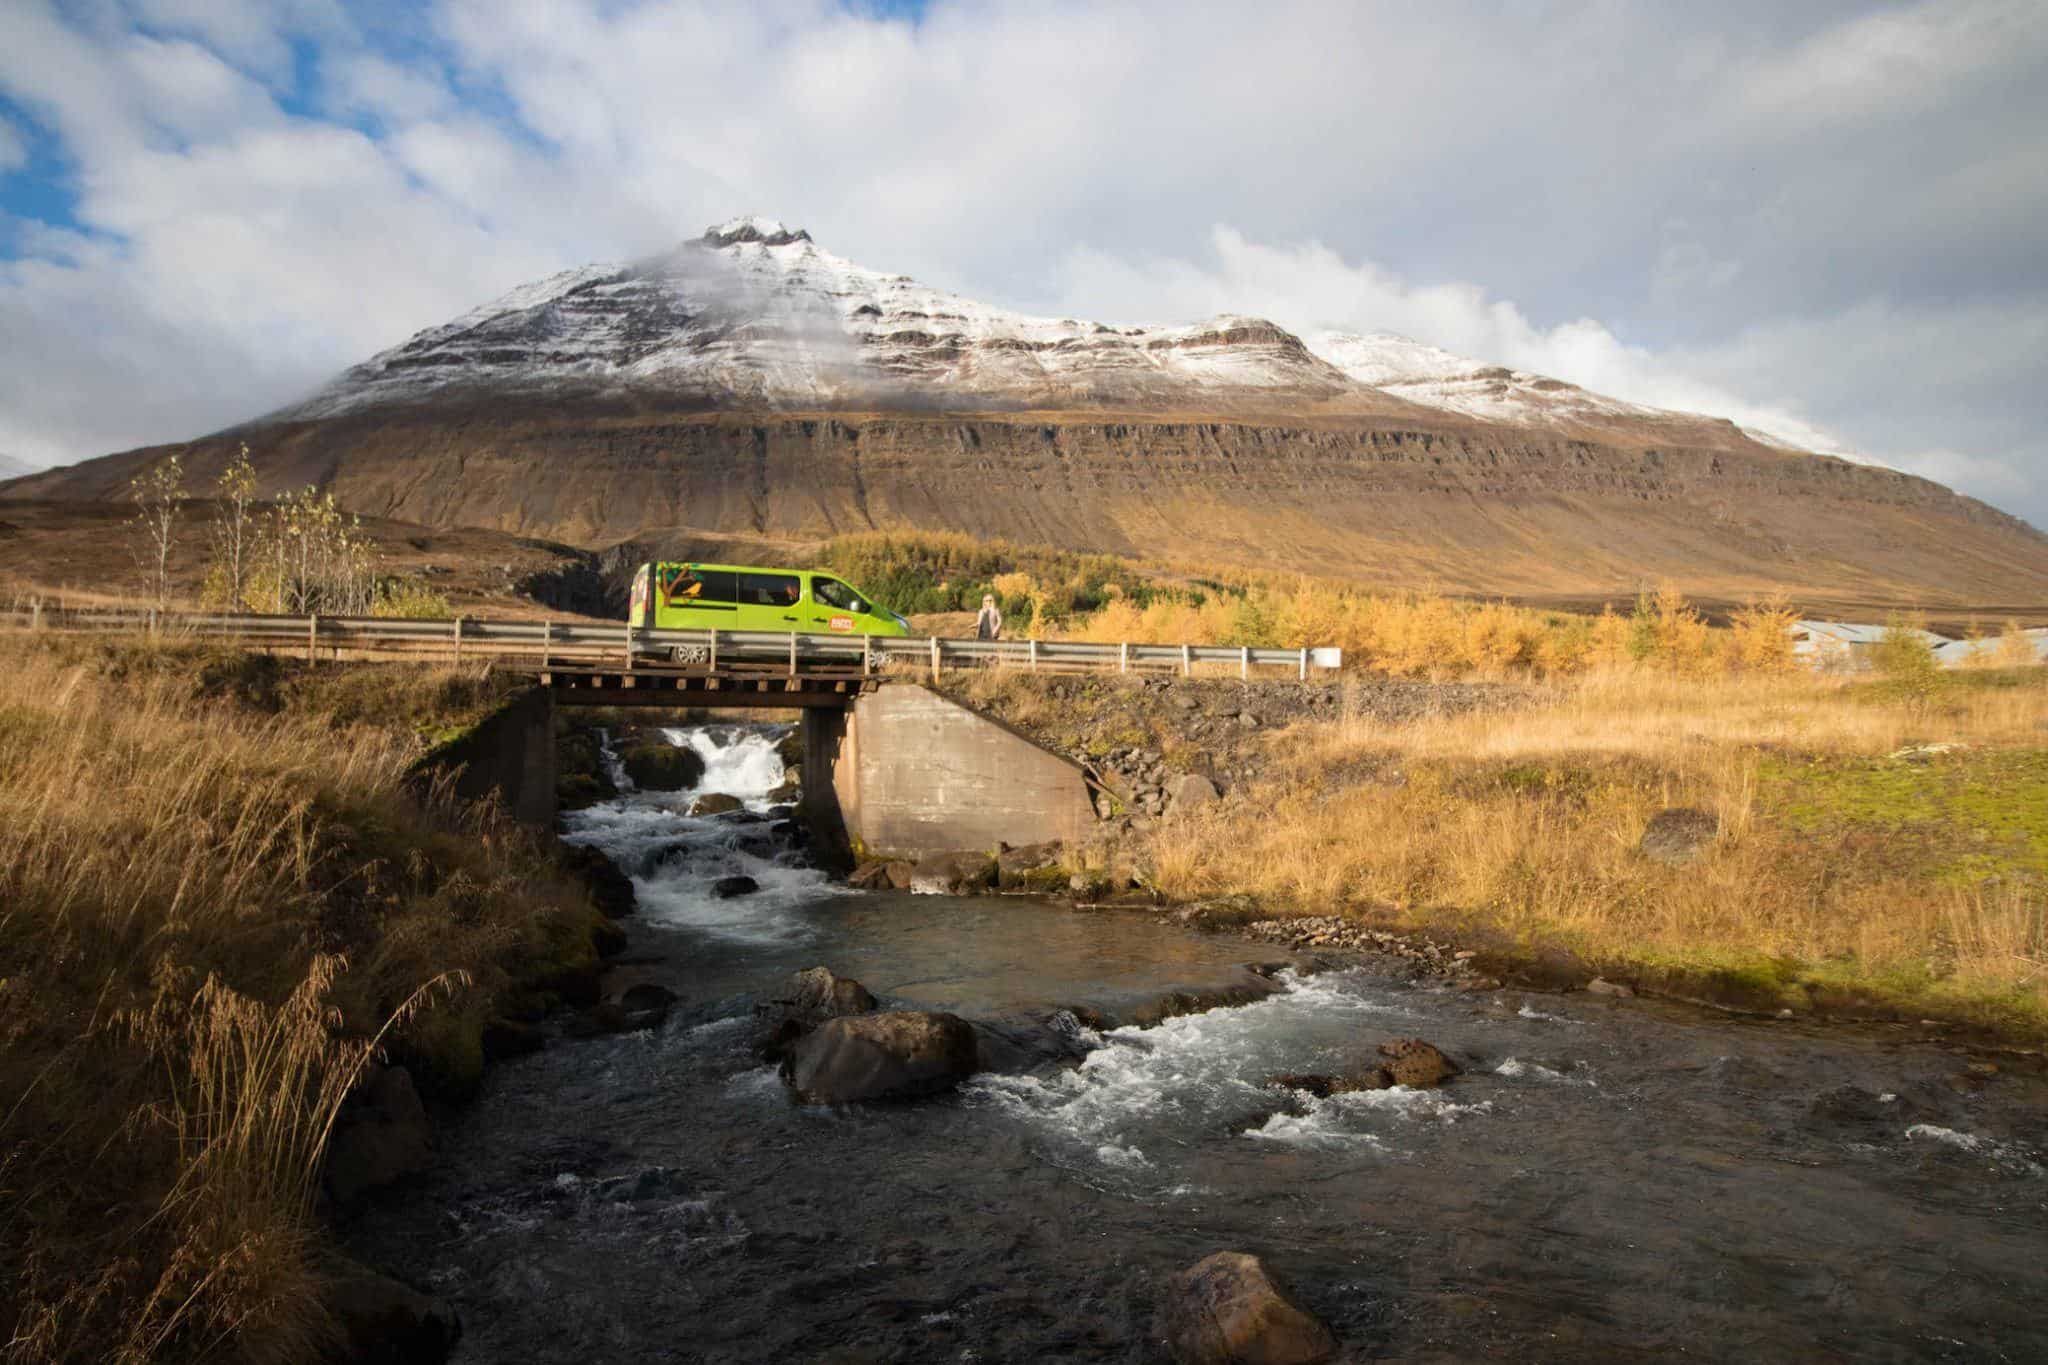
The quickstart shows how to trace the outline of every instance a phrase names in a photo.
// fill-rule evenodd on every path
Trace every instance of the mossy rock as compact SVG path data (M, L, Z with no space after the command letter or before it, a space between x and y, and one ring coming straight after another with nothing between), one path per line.
M637 788L649 791L680 791L689 788L702 778L704 771L703 759L694 750L678 747L661 740L637 740L621 750L619 755L622 766Z
M558 779L556 790L558 806L564 810L576 810L585 808L612 797L616 793L611 788L611 784L585 773L566 773Z

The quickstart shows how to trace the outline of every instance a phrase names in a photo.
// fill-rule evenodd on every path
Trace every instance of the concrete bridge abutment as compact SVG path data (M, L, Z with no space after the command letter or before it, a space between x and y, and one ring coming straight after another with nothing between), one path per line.
M886 683L839 710L808 710L804 717L803 810L818 839L860 855L920 859L940 852L1080 841L1093 830L1097 816L1083 769L1000 723L912 683Z

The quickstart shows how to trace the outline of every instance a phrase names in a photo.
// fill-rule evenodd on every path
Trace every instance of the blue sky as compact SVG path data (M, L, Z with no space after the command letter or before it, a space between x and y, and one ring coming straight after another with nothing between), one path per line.
M414 4L297 0L8 0L0 30L0 454L53 463L207 431L287 402L363 356L553 269L656 250L737 212L779 215L850 258L1015 307L1118 321L1177 321L1223 310L1266 314L1292 327L1389 330L1645 402L1720 412L1942 480L2048 525L2048 29L2034 0L1690 6L1598 2L1181 4L1003 0L755 5L706 0L427 0Z

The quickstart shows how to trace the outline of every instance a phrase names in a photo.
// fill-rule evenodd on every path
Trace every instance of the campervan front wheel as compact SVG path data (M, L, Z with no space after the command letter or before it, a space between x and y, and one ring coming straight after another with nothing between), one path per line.
M709 662L710 652L708 646L675 646L672 651L674 661L679 664L701 664Z

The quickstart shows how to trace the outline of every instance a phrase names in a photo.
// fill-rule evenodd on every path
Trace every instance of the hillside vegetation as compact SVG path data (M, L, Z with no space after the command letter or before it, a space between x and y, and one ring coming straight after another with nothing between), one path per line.
M0 1327L9 1360L311 1359L333 1343L318 1206L323 1149L338 1106L374 1053L407 1063L428 1094L461 1094L478 1078L482 1027L536 974L591 963L595 913L538 842L486 810L457 808L411 775L430 741L490 708L493 689L474 672L360 669L297 673L271 661L197 649L0 635L0 1092L9 1097L0 1120Z

